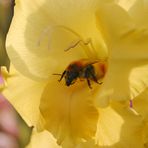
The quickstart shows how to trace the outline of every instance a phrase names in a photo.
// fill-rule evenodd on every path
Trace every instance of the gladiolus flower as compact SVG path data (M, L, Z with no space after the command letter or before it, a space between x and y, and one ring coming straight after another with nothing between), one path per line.
M126 140L126 145L130 146L130 143L133 147L142 145L142 139L140 139L142 122L140 117L134 113L130 111L129 107L122 107L122 105L111 105L107 108L102 109L98 109L97 105L103 106L107 106L111 100L125 101L133 98L143 91L147 87L148 83L147 39L142 27L132 20L130 14L112 1L106 1L102 2L98 0L88 1L81 0L81 2L60 0L37 0L33 1L25 0L16 3L14 18L7 39L7 52L14 66L20 73L12 71L13 76L8 81L9 84L4 93L24 119L30 126L34 126L39 130L48 130L57 139L57 143L65 147L75 147L81 143L94 139L97 145L105 146L117 144L122 145ZM91 64L100 75L102 84L100 85L92 81L85 80L83 81L77 81L69 87L65 85L64 78L59 83L58 80L69 64L76 60L81 62L81 59L85 59L98 62ZM132 143L122 134L122 128L127 130L130 129L129 136L133 133L138 133L133 138ZM108 121L118 133L113 133L109 124L107 128ZM101 135L106 135L109 130L111 140ZM131 124L136 122L132 130ZM136 138L140 142L134 143ZM52 74L60 74L60 77ZM88 88L91 84L92 89ZM119 142L122 137L123 141ZM80 76L86 76L84 74ZM132 122L130 119L132 116ZM117 122L111 122L113 120Z

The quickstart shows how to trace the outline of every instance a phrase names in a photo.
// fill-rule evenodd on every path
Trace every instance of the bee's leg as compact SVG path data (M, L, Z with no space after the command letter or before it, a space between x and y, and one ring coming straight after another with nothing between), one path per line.
M97 77L92 73L90 73L93 79L93 81L101 85L103 82L98 82Z
M91 84L89 79L87 77L87 82L90 89L92 89Z

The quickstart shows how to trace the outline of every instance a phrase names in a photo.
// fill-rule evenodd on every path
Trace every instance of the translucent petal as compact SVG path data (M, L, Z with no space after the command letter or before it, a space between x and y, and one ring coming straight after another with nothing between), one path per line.
M9 79L7 79L7 86L3 91L3 95L6 96L6 97L15 108L21 116L27 123L29 126L36 125L37 125L40 115L39 109L40 99L42 92L46 84L44 83L39 83L31 80L23 76L19 73L12 67L11 66Z
M112 60L110 61L110 65L108 66L108 70L105 77L102 85L101 86L100 91L95 94L98 95L97 103L100 107L102 101L108 102L106 101L110 99L115 100L128 100L133 98L137 96L147 88L148 82L148 66L147 61L143 60L121 60L117 59L119 60ZM104 106L106 105L108 104L104 104Z
M97 120L98 120L98 112L94 105L93 100L93 94L95 90L96 89L92 90L84 84L87 82L82 82L78 83L78 82L70 87L64 86L63 82L58 83L57 79L53 79L47 86L44 92L41 100L40 109L44 119L45 119L45 129L49 130L56 138L58 143L63 145L64 147L68 146L70 147L74 146L78 143L83 141L83 138L87 140L93 138L91 137L95 135Z
M147 70L148 72L148 52L147 48L148 44L148 39L147 28L142 28L132 21L130 17L127 12L117 5L113 4L105 4L100 6L100 8L97 13L98 26L102 31L106 40L109 53L109 62L108 71L106 77L104 81L104 85L102 88L102 93L100 93L101 98L99 98L100 100L104 99L109 99L109 98L122 100L123 99L130 99L136 96L145 89L148 85L148 78L147 80L148 75Z
M98 2L97 0L89 1L91 0L83 1L76 3L75 1L53 0L48 1L44 0L36 1L31 1L27 0L16 3L15 12L12 24L10 30L8 34L7 43L7 51L11 60L14 65L21 73L34 79L47 79L53 73L58 69L62 69L66 64L74 60L87 57L85 51L81 46L76 46L78 47L67 52L63 51L70 46L73 41L78 40L84 40L91 39L95 48L95 54L99 52L100 56L106 56L106 51L104 51L104 43L98 30L96 26L95 17L93 13ZM69 29L64 29L67 27Z
M148 104L148 98L147 100L148 96L148 89L145 90L145 91L135 98L133 100L133 107L137 112L138 114L142 115L142 116L146 122L147 120L148 122L148 106L147 108Z
M146 0L136 0L136 3L130 8L129 12L132 17L136 23L144 27L148 27L148 22L146 18L148 17L148 1Z
M132 7L136 0L118 0L118 4L125 9L128 10Z
M100 6L100 10L99 8L96 17L97 15L97 20L99 29L102 30L103 35L104 33L104 38L108 41L107 44L109 52L110 59L116 58L121 59L146 59L148 58L147 54L148 52L147 48L148 44L148 28L144 28L140 26L137 25L136 22L134 22L126 11L117 5L113 4L105 4Z
M143 126L141 117L137 115L127 107L123 104L114 104L110 107L99 109L99 118L97 134L96 133L97 139L97 143L98 143L100 147L109 147L113 148L118 147L129 147L142 148L143 146L142 128Z

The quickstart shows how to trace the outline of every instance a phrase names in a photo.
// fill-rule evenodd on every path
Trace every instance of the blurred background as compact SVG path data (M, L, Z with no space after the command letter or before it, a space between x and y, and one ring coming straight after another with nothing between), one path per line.
M29 142L32 129L28 127L15 110L3 95L0 92L0 144L0 148L24 148ZM5 42L7 33L9 29L10 24L13 16L13 11L15 4L14 0L0 0L0 91L1 92L4 86L3 85L3 78L1 74L1 70L4 65L9 71L10 62L5 49Z

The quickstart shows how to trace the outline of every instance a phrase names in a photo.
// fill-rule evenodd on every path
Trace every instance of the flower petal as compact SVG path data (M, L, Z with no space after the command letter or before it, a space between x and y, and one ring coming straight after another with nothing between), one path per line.
M142 116L143 120L145 124L145 126L143 128L143 135L145 147L147 147L148 145L148 131L147 133L148 129L148 106L147 108L148 104L148 98L147 100L148 96L148 89L145 90L145 91L135 98L133 100L133 107L140 116Z
M130 99L136 96L145 89L148 85L148 65L147 67L148 61L148 52L147 48L148 44L148 36L147 32L145 32L148 28L144 29L134 23L127 12L117 5L113 4L107 4L101 5L97 13L97 17L98 25L104 35L106 39L107 44L109 52L109 67L104 81L104 85L102 88L101 99L105 98L120 99L118 100L126 99Z
M57 139L59 144L61 144L66 147L70 147L74 146L79 142L84 141L81 139L83 139L87 140L93 138L91 137L95 135L97 120L98 120L98 112L93 103L93 92L89 88L85 87L83 82L75 84L70 87L65 86L62 82L58 83L57 79L53 79L47 86L44 92L41 100L40 109L44 119L45 119L45 129L49 130Z
M147 108L148 104L148 98L147 100L148 94L148 89L145 90L145 91L135 98L133 100L133 107L137 112L139 114L143 117L145 121L148 121L148 106Z
M118 4L125 9L128 10L132 7L136 0L118 0Z
M46 147L51 148L61 148L56 142L56 141L52 135L47 131L45 131L38 133L34 128L32 135L31 140L29 144L26 148L41 148L45 147L48 148Z
M102 34L103 32L104 36L108 42L107 43L110 58L113 59L113 58L122 59L147 59L147 55L148 49L147 51L148 39L148 31L147 33L148 28L141 28L143 27L137 25L135 21L134 23L131 18L127 12L119 6L112 3L113 4L105 4L100 6L100 9L98 9L97 16L98 26L101 30L103 29ZM114 21L117 20L119 21Z
M110 60L110 65L108 66L108 70L101 87L99 92L95 94L99 96L97 100L97 104L100 106L101 105L103 105L101 102L104 101L108 102L110 100L108 99L117 100L127 100L132 99L137 96L146 89L146 88L148 84L148 66L147 61L135 60L112 60L111 62ZM105 105L103 106L107 105L108 104L104 104Z
M56 143L56 139L47 131L45 130L41 132L37 132L35 128L34 128L31 138L31 140L27 147L25 148L36 148L47 147L51 148L49 147L54 148L63 148ZM75 148L97 148L99 147L95 145L93 140L83 143L78 144Z
M142 148L143 146L142 128L143 126L141 117L137 115L123 104L112 104L112 106L110 107L99 109L99 118L97 134L96 133L97 138L97 142L99 146L106 147L131 147Z
M34 79L46 79L55 71L62 68L69 63L74 60L87 57L85 51L81 46L77 46L75 49L65 52L64 49L68 48L73 41L78 40L86 40L91 38L94 46L97 46L95 52L98 52L98 48L100 55L107 57L106 56L106 51L104 51L104 43L96 26L95 18L93 14L97 5L98 1L96 0L91 1L91 0L83 1L76 3L75 1L53 0L48 1L44 0L36 1L31 1L27 0L16 3L15 13L10 30L8 34L7 43L7 51L11 60L14 65L21 73Z
M136 3L130 8L129 12L132 17L136 23L142 26L143 27L148 27L148 23L147 19L144 19L148 17L148 4L147 0L136 0Z
M10 78L6 80L8 85L7 85L6 89L3 90L3 95L6 96L6 97L15 108L17 111L21 116L27 123L29 126L36 125L37 125L39 117L40 111L39 113L39 108L40 98L43 90L46 84L42 83L38 83L27 78L18 73L13 67L14 66L11 66L10 73Z

